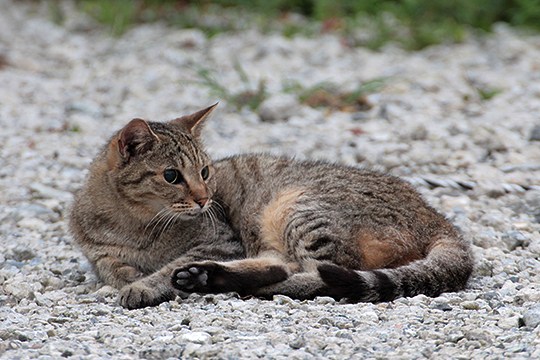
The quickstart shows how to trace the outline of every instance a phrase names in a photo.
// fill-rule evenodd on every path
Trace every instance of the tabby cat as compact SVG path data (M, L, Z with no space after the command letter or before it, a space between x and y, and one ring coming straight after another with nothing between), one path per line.
M174 298L177 294L193 292L209 293L230 292L267 298L279 293L300 299L328 296L356 301L389 301L397 297L421 294L436 296L443 292L461 290L472 272L473 264L470 246L447 220L428 205L411 186L395 177L370 171L318 161L297 161L289 158L258 154L233 156L212 163L200 144L201 126L216 105L163 124L135 119L114 135L92 164L86 184L76 196L70 223L72 233L102 281L120 289L119 303L124 307L135 308L155 305Z

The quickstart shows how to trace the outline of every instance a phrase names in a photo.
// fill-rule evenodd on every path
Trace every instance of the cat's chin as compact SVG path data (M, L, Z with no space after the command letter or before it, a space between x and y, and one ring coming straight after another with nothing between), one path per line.
M203 215L203 213L207 210L205 209L194 209L188 212L176 213L176 215L177 219L183 221L187 221L195 219Z

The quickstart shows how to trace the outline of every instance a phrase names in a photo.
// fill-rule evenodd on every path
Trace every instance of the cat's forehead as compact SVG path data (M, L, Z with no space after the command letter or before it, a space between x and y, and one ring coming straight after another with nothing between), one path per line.
M184 131L176 126L165 123L157 123L153 122L149 124L151 129L160 139L155 148L152 157L161 159L168 162L174 161L179 163L181 166L185 166L189 164L197 164L208 161L208 157L198 142L193 135Z
M166 123L149 121L147 123L152 131L157 134L161 137L168 137L175 138L180 136L188 140L193 138L192 135L180 127L170 123Z

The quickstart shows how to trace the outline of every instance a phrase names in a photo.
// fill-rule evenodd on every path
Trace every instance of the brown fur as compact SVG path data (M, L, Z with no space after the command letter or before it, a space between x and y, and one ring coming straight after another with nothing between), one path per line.
M231 291L265 297L282 294L297 298L311 298L322 295L359 301L388 301L400 296L423 294L434 296L446 291L455 291L464 288L472 270L472 258L469 244L445 218L428 205L410 185L392 176L356 168L315 161L301 161L261 154L235 156L212 163L199 143L200 125L213 109L212 107L166 123L156 123L135 119L114 135L93 163L86 184L76 197L71 216L70 226L75 238L103 281L120 289L120 304L129 308L153 305L172 298L180 291L216 292ZM206 169L210 175L204 179Z
M214 202L201 209L197 203L202 198L211 198L215 188L212 168L208 180L203 180L200 175L202 167L211 165L208 157L200 148L196 135L198 124L212 111L211 107L192 115L176 119L166 124L146 122L140 119L133 120L112 137L93 162L86 182L82 189L76 194L70 217L70 228L75 240L79 245L102 281L120 289L120 303L124 306L130 308L152 305L174 298L178 291L172 287L170 277L175 268L194 261L213 259L218 260L230 260L244 256L240 243L234 239L232 231L221 219L219 204ZM164 169L173 168L181 171L184 181L177 184L167 183L164 179Z
M261 237L262 249L273 250L281 254L286 254L286 245L284 237L285 227L286 227L289 213L293 210L292 207L303 193L303 189L285 189L269 202L262 212L260 223L261 223Z
M230 157L213 163L221 184L216 190L215 198L227 205L227 219L236 235L241 240L248 258L257 258L269 253L283 260L282 271L291 274L286 280L257 289L251 285L266 272L265 268L255 269L248 265L248 260L238 260L236 268L245 262L245 277L235 277L233 290L265 297L282 294L297 298L311 298L320 294L359 301L387 301L399 296L413 296L417 294L436 295L444 291L455 291L464 287L472 269L472 258L469 245L446 219L427 204L410 185L392 176L364 170L321 162L301 161L261 154L250 154ZM433 244L442 241L449 245L445 251L431 251ZM202 273L209 264L196 266ZM220 291L207 286L204 292ZM184 281L176 287L186 290ZM188 286L197 287L195 278Z

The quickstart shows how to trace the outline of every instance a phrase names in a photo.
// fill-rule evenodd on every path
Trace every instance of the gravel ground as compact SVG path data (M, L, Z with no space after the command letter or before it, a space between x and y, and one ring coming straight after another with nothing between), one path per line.
M0 358L133 358L160 359L169 357L226 358L448 358L465 359L540 358L540 189L540 129L540 38L500 27L492 35L457 45L441 45L412 54L390 47L378 52L349 47L335 35L288 39L251 30L207 39L201 31L171 29L161 24L138 26L119 39L110 38L80 14L74 13L69 2L61 2L69 16L64 26L54 26L46 9L29 2L0 0L0 323ZM201 83L200 69L207 69L231 94L256 86L263 79L269 96L256 113L223 101L205 130L209 152L217 157L243 151L268 151L379 168L413 180L427 199L460 227L473 244L478 266L467 290L434 298L420 296L379 304L341 304L327 298L299 302L278 295L273 301L241 300L231 294L201 296L165 303L155 308L128 311L115 304L117 291L98 282L65 228L71 193L80 186L92 158L109 135L135 116L163 121L221 100ZM330 80L343 89L353 89L360 83L381 77L386 78L385 86L367 97L371 110L347 112L310 108L284 89L293 82L305 88ZM240 63L249 79L243 81L234 63Z

